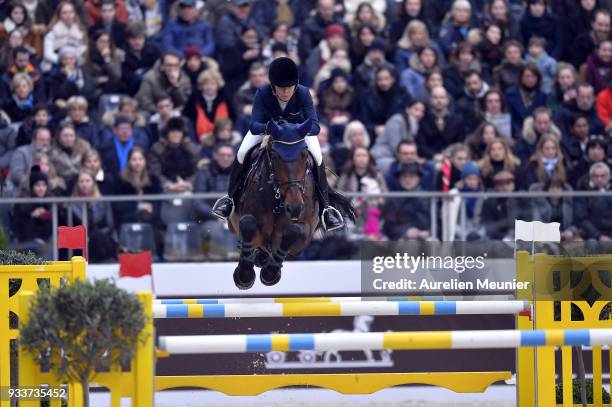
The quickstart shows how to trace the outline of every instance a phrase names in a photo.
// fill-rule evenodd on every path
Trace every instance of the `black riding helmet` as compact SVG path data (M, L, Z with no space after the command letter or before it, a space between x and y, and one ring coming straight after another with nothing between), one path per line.
M279 57L272 61L269 67L269 81L272 86L285 87L294 86L298 84L298 70L297 66L293 60L287 57Z

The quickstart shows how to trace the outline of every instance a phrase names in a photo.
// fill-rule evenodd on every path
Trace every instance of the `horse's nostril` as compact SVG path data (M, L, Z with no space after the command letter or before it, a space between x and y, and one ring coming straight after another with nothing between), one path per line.
M292 205L288 205L286 206L288 214L290 218L295 219L299 217L302 211L303 207L303 205L299 205L293 204Z

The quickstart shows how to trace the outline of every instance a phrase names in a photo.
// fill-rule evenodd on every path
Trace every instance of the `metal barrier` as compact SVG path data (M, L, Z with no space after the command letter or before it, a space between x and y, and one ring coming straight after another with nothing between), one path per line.
M555 192L533 191L518 191L509 193L491 192L463 192L455 194L451 194L444 192L429 191L409 192L394 191L374 194L354 193L345 193L348 198L376 198L397 199L414 198L429 199L430 223L430 236L435 239L441 238L438 225L440 220L439 212L441 204L458 198L460 207L457 224L461 226L460 240L467 240L465 232L467 221L466 198L475 198L489 199L498 198L514 198L531 199L555 197L566 198L612 197L612 191L601 192L597 191L564 191L559 193ZM94 202L138 202L142 201L153 202L172 202L176 200L186 201L207 200L215 200L224 194L220 193L195 193L186 195L176 194L164 194L141 196L124 195L93 197L55 197L38 199L5 197L0 198L0 205L15 205L35 202L43 204L50 204L52 208L52 240L54 260L57 260L57 237L58 217L58 207L67 204L82 204L84 210L87 203ZM87 211L83 210L84 216L83 223L88 227ZM72 226L72 217L68 216L68 226Z

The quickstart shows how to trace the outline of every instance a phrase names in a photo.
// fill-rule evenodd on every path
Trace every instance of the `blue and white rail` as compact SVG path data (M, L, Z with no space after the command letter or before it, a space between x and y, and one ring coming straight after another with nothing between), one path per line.
M450 331L428 332L398 332L344 333L284 334L250 335L161 336L159 340L160 350L171 354L207 354L230 353L246 353L278 351L352 351L389 349L390 350L461 349L485 349L554 346L591 346L612 344L612 329L589 329L585 330L541 330L527 331L505 330Z
M153 304L153 318L239 318L262 317L312 317L335 316L362 316L366 315L377 316L420 315L456 315L479 314L516 314L528 312L530 308L528 301L351 301L347 302L318 302L262 303L193 304Z

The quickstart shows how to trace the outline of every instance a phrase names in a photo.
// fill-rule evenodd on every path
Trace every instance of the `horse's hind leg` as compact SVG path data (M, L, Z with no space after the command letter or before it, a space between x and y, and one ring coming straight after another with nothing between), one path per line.
M286 257L291 246L303 236L302 228L296 224L290 224L283 235L280 245L273 254L273 255L268 258L260 273L260 279L263 284L269 286L277 284L280 280L281 276L282 263Z
M238 265L233 274L234 282L239 289L248 289L253 286L256 276L254 269L254 255L253 240L257 231L257 226L255 217L252 215L243 215L240 219L239 223L240 243L240 256Z

